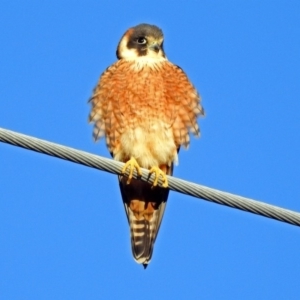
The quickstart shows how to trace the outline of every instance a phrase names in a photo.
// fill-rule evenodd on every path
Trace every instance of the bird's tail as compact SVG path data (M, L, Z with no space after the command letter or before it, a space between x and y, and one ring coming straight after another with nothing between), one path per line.
M124 205L130 227L132 251L134 258L137 263L143 264L145 268L146 268L152 257L154 243L156 239L161 223L166 205L166 202L168 197L169 189L158 187L152 187L149 183L139 180L132 179L130 184L127 184L127 178L120 177L120 187ZM172 167L169 167L164 170L167 174L171 175L172 171Z

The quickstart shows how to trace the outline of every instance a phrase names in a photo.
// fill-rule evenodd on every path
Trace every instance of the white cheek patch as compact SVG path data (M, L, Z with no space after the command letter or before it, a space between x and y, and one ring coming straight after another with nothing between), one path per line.
M126 36L124 36L119 45L118 50L119 54L121 58L129 58L133 59L138 57L138 54L136 49L128 49L127 45L128 43L128 37Z
M143 56L139 56L137 49L131 48L130 50L128 47L128 37L125 35L119 44L118 49L119 56L123 59L138 59L141 63L146 62L153 62L153 60L157 61L163 59L161 60L166 60L165 56L164 58L164 54L161 49L159 52L155 52L154 50L148 49L147 54Z
M122 58L130 59L134 59L138 57L138 54L136 49L130 49L126 48L126 49L121 50L120 54Z

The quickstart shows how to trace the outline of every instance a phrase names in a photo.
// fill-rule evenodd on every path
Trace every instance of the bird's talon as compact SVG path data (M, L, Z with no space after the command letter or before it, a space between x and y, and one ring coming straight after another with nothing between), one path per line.
M160 176L162 177L162 187L167 188L168 186L168 180L165 173L158 167L152 167L149 172L149 174L155 173L155 177L153 182L152 187L154 187L158 185L158 181Z
M133 173L135 168L138 175L138 176L142 176L142 173L140 167L135 159L135 158L132 157L131 159L127 161L121 171L121 173L125 175L127 170L127 168L131 168L130 169L128 177L127 184L130 184L131 180L133 177Z

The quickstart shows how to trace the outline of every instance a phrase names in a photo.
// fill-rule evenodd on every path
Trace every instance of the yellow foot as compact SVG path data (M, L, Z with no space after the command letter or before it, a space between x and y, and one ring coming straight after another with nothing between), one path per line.
M153 183L153 187L157 186L160 175L162 177L162 181L163 181L162 187L167 188L168 186L168 182L166 174L158 167L155 166L150 169L149 174L155 173L155 178Z
M138 175L138 176L142 176L142 173L140 167L135 159L135 158L132 157L129 161L127 161L121 171L124 175L126 172L127 168L130 168L129 176L128 177L127 184L130 184L131 180L133 177L133 173L135 168Z

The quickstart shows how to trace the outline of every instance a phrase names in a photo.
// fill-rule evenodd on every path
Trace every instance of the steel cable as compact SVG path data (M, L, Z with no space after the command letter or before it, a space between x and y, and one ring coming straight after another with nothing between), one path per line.
M176 178L172 176L168 176L169 186L170 190L175 191L212 202L260 215L277 220L295 225L300 226L300 213L243 197L203 186ZM102 157L86 152L39 139L12 131L0 128L0 141L6 143L45 154L73 162L111 173L121 175L120 171L125 164L111 159ZM149 173L147 169L142 169L142 177L139 179L153 183L153 176L149 178ZM134 173L134 178L137 178L136 173ZM160 186L163 182L159 181Z

